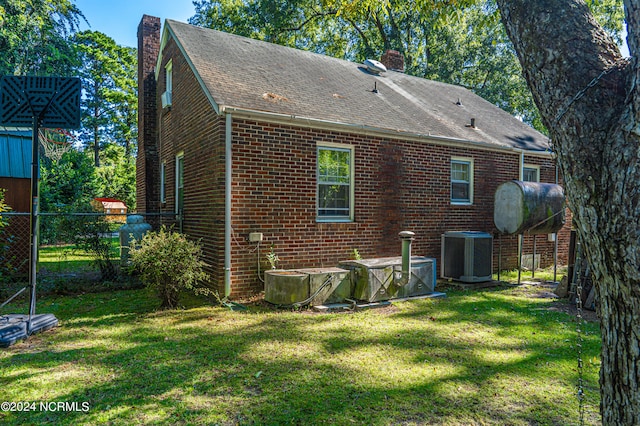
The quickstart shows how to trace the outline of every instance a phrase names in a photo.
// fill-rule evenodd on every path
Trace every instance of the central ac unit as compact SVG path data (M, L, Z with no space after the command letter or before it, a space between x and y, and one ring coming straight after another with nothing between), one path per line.
M447 232L443 234L441 238L442 242L441 251L442 256L441 269L441 277L464 282L483 282L492 280L492 236L486 232L468 231L460 232Z

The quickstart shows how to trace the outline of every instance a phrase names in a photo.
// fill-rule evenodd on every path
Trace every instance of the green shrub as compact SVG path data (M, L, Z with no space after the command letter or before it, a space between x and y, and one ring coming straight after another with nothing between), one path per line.
M202 285L209 277L203 268L208 265L201 260L202 252L200 245L188 240L185 236L162 227L159 232L149 232L142 239L139 247L131 247L130 256L133 270L139 273L142 281L147 287L156 291L161 301L161 307L172 309L178 306L179 293L183 290L190 290L197 294L211 294L210 290Z
M104 217L96 217L82 218L76 221L76 225L80 225L78 231L72 240L75 244L83 250L91 254L100 271L102 279L107 280L114 280L117 276L117 270L112 258L114 254L112 241L109 236L112 232L112 225L106 221Z

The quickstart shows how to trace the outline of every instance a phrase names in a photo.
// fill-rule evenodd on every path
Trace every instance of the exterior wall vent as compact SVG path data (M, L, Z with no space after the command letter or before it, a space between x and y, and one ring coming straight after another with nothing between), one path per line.
M163 109L171 106L172 104L172 93L170 92L164 92L161 96L162 107Z
M442 242L441 249L442 258L441 267L441 277L464 282L483 282L492 280L492 243L493 239L491 235L487 233L474 231L465 231L463 232L447 232L443 234L441 238Z

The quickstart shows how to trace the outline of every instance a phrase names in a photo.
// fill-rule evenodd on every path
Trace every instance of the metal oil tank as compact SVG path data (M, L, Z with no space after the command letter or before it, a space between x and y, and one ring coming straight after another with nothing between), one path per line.
M143 216L139 215L131 215L127 217L126 224L119 228L119 232L121 265L126 265L129 260L129 250L132 243L141 241L143 237L153 227L145 222Z
M563 188L556 184L518 181L514 180L502 184L496 189L494 207L494 222L497 229L503 234L520 234L524 233L535 234L552 234L561 229L565 222L565 196Z

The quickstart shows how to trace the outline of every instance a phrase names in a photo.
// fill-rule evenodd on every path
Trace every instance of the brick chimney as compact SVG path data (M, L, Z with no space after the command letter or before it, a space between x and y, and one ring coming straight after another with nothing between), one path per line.
M399 52L395 50L387 50L382 56L380 62L389 70L401 72L404 72L404 56Z
M147 15L143 15L138 28L138 153L136 163L137 192L136 197L137 211L142 213L147 212L159 212L160 191L159 184L159 160L157 130L157 101L155 71L155 67L160 48L161 28L160 18Z

